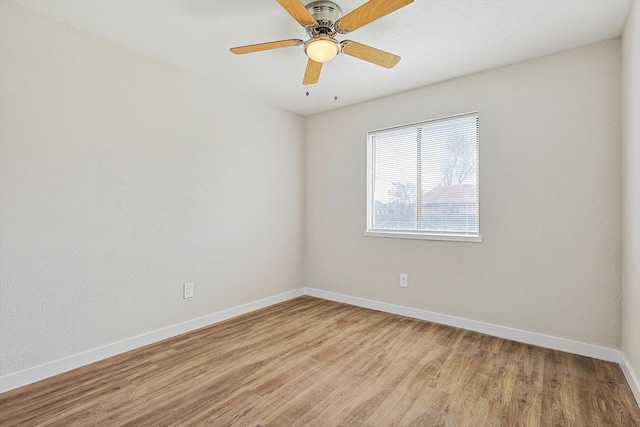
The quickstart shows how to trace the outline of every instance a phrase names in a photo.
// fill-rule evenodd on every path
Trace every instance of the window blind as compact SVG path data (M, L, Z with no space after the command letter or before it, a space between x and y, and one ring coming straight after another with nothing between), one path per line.
M368 221L367 231L377 231L429 234L479 236L479 117L477 113L472 113L368 132Z

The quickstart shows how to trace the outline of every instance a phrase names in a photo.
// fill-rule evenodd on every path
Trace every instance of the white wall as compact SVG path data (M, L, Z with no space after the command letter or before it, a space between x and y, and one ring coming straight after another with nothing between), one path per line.
M50 20L10 2L0 0L0 376L8 374L299 287L301 286L303 118L238 96L201 79ZM182 300L182 283L195 281L195 299Z
M309 287L441 313L612 348L619 348L621 324L620 280L620 51L617 39L415 90L307 118L305 284ZM365 237L366 131L373 129L477 110L480 115L480 209L482 244ZM398 287L398 274L409 273L409 289Z
M305 119L299 117L241 97L194 76L74 30L8 2L0 2L0 377L28 368L299 287L303 283L309 287L418 308L614 348L622 346L636 372L640 370L638 258L639 167L638 118L638 1L623 37L624 135L623 180L620 176L620 49L614 40L388 97ZM474 110L481 115L481 244L365 238L366 130ZM195 281L196 298L181 299L181 284ZM409 289L400 289L396 283L400 272L409 274ZM624 260L624 303L620 302L621 256ZM303 202L306 212L306 251L302 251ZM621 239L621 214L626 238ZM258 206L261 218L251 217Z
M636 0L633 4L622 39L622 150L622 267L622 349L636 376L636 387L640 387L640 316L640 2ZM640 393L635 396L640 402Z

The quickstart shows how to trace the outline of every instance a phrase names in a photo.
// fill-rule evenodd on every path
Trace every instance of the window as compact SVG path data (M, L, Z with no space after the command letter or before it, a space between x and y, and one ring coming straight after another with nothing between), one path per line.
M477 113L472 113L368 132L367 156L367 229L365 234L369 236L416 238L443 240L482 241L479 232L479 118Z

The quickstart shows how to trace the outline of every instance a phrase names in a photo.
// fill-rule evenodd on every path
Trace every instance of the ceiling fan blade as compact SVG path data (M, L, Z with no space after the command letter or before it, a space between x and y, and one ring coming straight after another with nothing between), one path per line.
M401 57L366 45L348 40L341 42L342 52L346 54L389 69L392 68L400 61Z
M277 0L280 5L299 23L303 26L315 25L316 21L303 4L298 0Z
M323 64L314 61L308 58L308 62L303 80L303 84L306 85L316 84L319 80L321 70Z
M262 51L281 48L297 46L304 44L303 40L295 39L290 39L288 40L284 40L250 45L230 48L230 51L235 54L243 54Z
M407 5L413 2L413 0L369 0L368 2L339 19L335 25L339 33L345 34L353 31L378 19Z

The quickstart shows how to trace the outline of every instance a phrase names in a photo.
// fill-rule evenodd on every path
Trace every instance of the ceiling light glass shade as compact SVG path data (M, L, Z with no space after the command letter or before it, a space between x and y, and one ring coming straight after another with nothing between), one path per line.
M333 59L339 52L339 47L336 41L329 38L316 38L307 44L305 48L305 52L309 58L318 63L324 63Z

